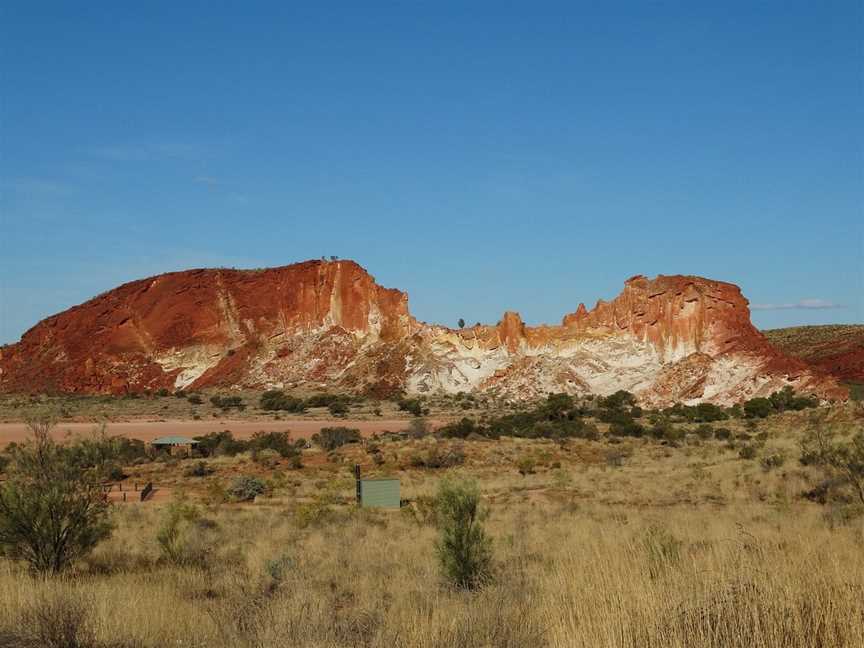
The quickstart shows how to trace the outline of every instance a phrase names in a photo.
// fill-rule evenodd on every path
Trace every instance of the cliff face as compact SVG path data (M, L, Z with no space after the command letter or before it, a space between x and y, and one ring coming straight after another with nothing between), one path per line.
M582 304L558 326L527 327L516 312L507 312L497 325L457 330L416 322L409 313L406 293L380 287L364 269L352 261L312 261L260 271L196 270L168 274L126 284L37 324L16 344L0 350L0 391L55 391L100 393L221 386L334 388L385 393L400 389L411 392L485 390L520 400L553 391L608 394L620 388L634 391L647 403L714 401L729 402L789 385L827 397L845 396L834 380L776 351L750 323L747 303L736 286L691 276L632 277L612 302L600 302L589 312Z

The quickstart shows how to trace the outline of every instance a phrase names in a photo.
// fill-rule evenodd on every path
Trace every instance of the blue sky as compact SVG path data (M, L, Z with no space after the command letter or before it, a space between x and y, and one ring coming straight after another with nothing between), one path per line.
M505 309L518 309L528 323L556 322L579 303L614 297L632 274L696 274L738 283L754 305L758 326L864 321L864 165L862 44L864 13L861 2L576 2L54 3L4 1L0 15L0 342L12 342L38 320L133 278L200 266L265 267L328 255L357 259L383 284L408 290L412 312L419 318L453 325L457 318L494 323Z

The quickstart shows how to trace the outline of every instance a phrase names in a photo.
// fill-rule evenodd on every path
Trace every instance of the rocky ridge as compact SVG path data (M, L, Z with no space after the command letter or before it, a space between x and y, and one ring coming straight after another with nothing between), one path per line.
M608 394L622 388L635 393L647 404L713 402L726 404L788 386L826 398L845 398L845 392L832 377L776 350L750 322L748 303L736 285L692 276L631 277L620 295L589 310L582 303L558 325L527 326L517 312L506 312L497 324L458 329L419 322L410 315L406 293L382 287L354 261L309 261L265 270L204 269L170 273L128 283L38 323L18 343L0 348L0 392L35 392L120 393L145 390L250 387L337 389L377 394L482 391L523 400L550 392Z

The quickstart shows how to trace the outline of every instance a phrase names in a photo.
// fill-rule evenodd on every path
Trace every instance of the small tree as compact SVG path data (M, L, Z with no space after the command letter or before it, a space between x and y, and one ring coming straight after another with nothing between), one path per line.
M33 437L13 451L8 481L0 486L0 552L12 558L25 561L38 573L59 573L75 560L89 553L96 544L110 535L111 527L108 517L109 505L102 491L97 470L74 459L68 447L54 442L49 434L55 421L50 416L26 421Z
M477 589L491 578L492 556L491 542L484 529L482 523L487 513L480 507L480 493L476 482L458 482L445 479L440 484L435 498L436 518L438 522L440 535L435 547L443 575L455 586L461 589Z
M458 321L458 325L460 329L464 328L465 324L465 320L462 318L461 317Z
M840 485L844 484L849 485L862 505L864 505L864 431L859 431L848 442L836 441L833 434L817 424L809 430L801 444L802 454L801 459L802 463L821 466L834 476L839 477L836 483Z

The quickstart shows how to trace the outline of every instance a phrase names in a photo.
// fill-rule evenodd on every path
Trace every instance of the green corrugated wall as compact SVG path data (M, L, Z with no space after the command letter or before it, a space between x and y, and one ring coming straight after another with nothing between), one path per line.
M376 480L361 480L361 499L362 507L395 508L400 508L400 483L398 479L380 479Z

